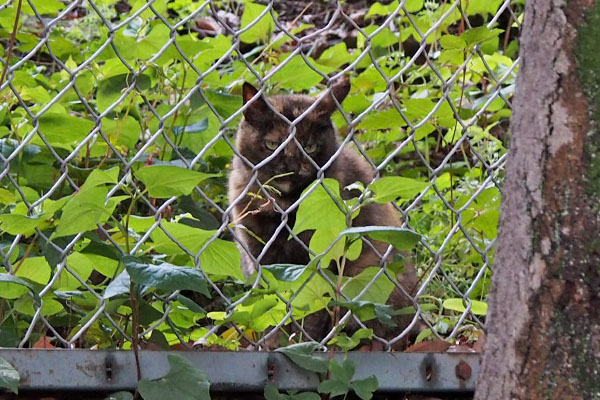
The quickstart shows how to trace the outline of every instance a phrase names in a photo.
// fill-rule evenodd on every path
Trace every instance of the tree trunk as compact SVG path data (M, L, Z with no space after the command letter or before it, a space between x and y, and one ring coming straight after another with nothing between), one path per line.
M600 399L600 132L600 3L592 0L563 1L527 0L520 48L521 64L512 115L512 136L502 206L497 253L490 295L490 308L487 322L488 340L484 350L475 399L479 400L522 399Z

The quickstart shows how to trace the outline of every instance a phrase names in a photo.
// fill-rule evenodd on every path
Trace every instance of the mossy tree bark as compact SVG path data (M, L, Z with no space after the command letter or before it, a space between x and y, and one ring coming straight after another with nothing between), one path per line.
M522 399L600 399L600 3L592 0L559 1L527 0L520 48L521 64L513 107L512 134L502 208L497 252L490 296L490 306L487 324L488 332L475 398L479 400Z

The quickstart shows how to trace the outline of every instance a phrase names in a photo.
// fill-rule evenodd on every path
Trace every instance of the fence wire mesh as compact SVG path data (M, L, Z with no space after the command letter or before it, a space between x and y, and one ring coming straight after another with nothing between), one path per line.
M262 349L308 340L349 349L370 336L380 349L404 348L416 340L438 337L473 344L481 334L493 257L511 99L518 67L517 40L523 1L281 1L259 2L242 1L12 0L0 5L0 55L4 70L0 79L1 208L0 346L10 347L129 348L133 340L145 347L193 346ZM331 139L331 123L338 130L339 143ZM240 135L256 139L242 146Z

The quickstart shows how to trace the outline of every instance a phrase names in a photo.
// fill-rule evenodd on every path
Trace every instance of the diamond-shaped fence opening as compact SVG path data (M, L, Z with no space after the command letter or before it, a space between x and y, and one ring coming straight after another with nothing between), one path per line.
M63 348L129 348L134 343L168 348L175 345L262 349L310 340L350 349L370 339L382 349L403 348L417 341L438 337L472 345L481 334L494 252L511 102L518 65L516 56L523 1L268 1L60 1L12 0L0 5L0 99L1 188L0 347L30 347L40 340Z

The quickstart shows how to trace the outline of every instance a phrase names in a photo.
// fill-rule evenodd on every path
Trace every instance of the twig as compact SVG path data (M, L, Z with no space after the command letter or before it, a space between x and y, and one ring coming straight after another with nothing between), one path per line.
M22 0L18 0L16 13L14 25L11 34L8 47L7 54L2 74L0 77L0 86L2 86L8 70L9 64L16 39L16 34L18 29L19 19L21 11L22 4Z
M295 25L298 21L305 13L314 3L313 1L312 1L308 3L301 12L300 12L296 18L290 22L290 26L291 26Z
M134 289L135 284L132 280L130 283L130 300L132 312L132 347L135 359L136 369L137 375L137 379L139 382L142 378L141 370L138 351L139 340L138 331L138 312L137 301Z
M234 225L238 223L249 215L255 215L259 213L272 202L269 198L264 204L259 205L259 207L253 210L249 210L245 212L241 215L235 220L233 222ZM248 207L254 199L254 198L248 203Z

